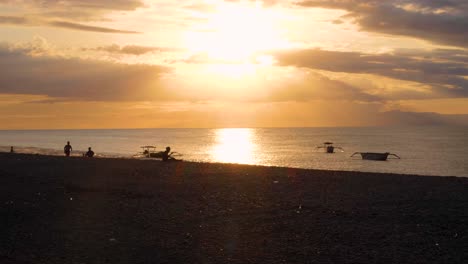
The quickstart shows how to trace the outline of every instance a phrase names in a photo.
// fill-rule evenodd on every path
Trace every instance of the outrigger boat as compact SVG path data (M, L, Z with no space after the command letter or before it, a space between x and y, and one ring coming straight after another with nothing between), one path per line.
M339 149L343 152L344 151L341 147L337 147L333 146L333 143L331 142L325 142L324 141L323 146L319 146L316 148L321 148L325 149L325 152L328 153L334 153L335 149Z
M156 147L154 146L148 145L146 146L141 146L142 150L143 151L138 153L133 157L150 158L162 158L162 154L159 153L161 152L157 152L155 151Z
M163 157L163 151L155 151L156 147L154 146L149 145L147 146L141 146L142 150L142 152L136 154L134 157L141 158L153 158L162 159ZM178 156L182 156L183 155L177 152L172 152L168 155L172 157Z
M399 159L401 158L398 155L387 152L383 153L365 152L356 152L350 157L352 157L357 154L360 154L363 160L370 160L383 161L387 160L388 156L394 156Z

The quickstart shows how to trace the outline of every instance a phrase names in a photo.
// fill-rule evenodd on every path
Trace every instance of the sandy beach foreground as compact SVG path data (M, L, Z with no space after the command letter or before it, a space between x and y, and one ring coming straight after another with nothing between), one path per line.
M429 177L389 174L324 171L240 165L182 162L168 163L140 160L71 158L47 156L0 153L0 263L293 263L468 263L468 178Z

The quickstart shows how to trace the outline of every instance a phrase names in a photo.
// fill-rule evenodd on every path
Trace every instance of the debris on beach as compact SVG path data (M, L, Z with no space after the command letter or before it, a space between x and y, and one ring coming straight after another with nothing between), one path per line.
M302 208L302 204L301 203L296 211L296 213L299 213L297 214L301 213Z

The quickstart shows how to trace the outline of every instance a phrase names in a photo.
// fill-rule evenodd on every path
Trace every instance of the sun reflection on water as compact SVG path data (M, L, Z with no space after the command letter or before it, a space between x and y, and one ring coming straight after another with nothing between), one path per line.
M218 162L233 163L256 164L256 159L254 154L257 148L257 147L254 141L254 133L253 129L243 128L226 128L224 129L219 129L215 131L216 143L211 151L212 155L212 159Z

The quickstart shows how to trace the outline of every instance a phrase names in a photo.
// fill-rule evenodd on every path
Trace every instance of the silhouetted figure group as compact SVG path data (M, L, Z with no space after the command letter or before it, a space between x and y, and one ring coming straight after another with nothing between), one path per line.
M175 158L171 155L175 154L178 155L181 155L175 152L171 152L171 148L168 146L165 151L158 153L161 155L162 161L183 161ZM73 149L70 143L70 141L67 141L67 143L64 147L64 152L66 157L70 156ZM83 153L83 157L87 157L92 158L95 154L91 147L88 147L88 151L85 153ZM150 154L149 150L145 150L144 154ZM13 147L11 147L11 151L13 154Z
M65 156L69 157L70 156L73 149L69 141L66 142L68 143L64 146L64 150ZM92 151L91 147L89 147L87 152L85 153L83 153L83 157L94 157L95 154L94 151ZM12 148L13 150L13 147Z

